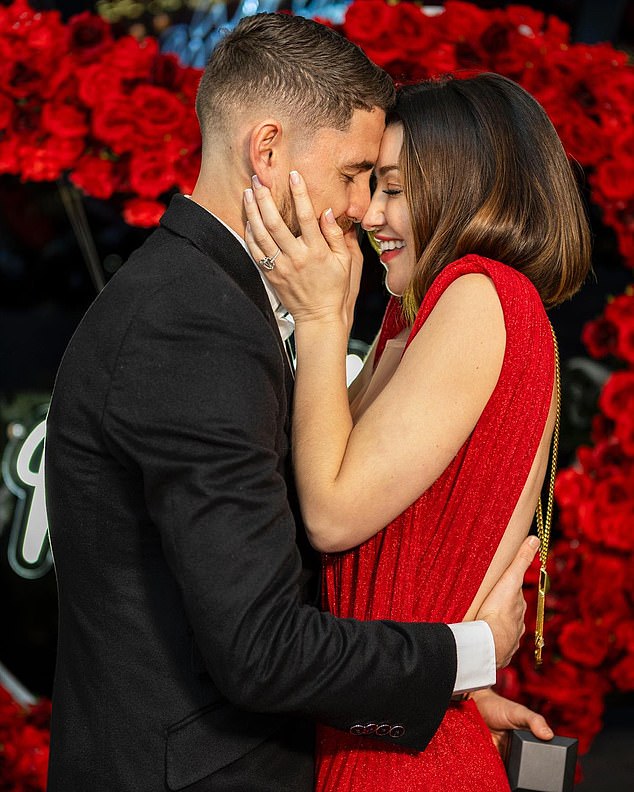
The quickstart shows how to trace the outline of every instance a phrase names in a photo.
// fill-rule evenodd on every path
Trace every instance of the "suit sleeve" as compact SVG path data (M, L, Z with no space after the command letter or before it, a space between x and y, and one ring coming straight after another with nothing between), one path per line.
M283 361L271 327L246 297L222 277L188 292L175 284L148 297L127 331L118 356L102 426L106 440L116 456L142 473L147 510L161 537L164 554L181 589L186 610L208 671L217 686L230 701L246 710L307 716L348 731L383 723L384 739L421 751L436 731L452 694L456 671L456 650L452 631L445 625L341 620L301 603L299 586L301 563L276 444L284 424Z

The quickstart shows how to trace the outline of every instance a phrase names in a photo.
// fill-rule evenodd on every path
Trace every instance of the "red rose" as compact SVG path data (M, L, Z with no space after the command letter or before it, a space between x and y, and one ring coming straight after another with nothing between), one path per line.
M567 107L565 116L559 119L550 115L568 154L586 165L596 165L609 151L609 142L606 138L602 129L597 122L588 117L584 109L575 107L572 101Z
M595 552L586 556L583 564L580 582L580 588L592 588L594 583L594 592L596 596L610 598L614 593L622 591L625 581L626 573L624 559L603 553Z
M106 158L90 154L84 156L70 174L71 181L88 195L105 200L111 197L116 187L116 178L113 162Z
M152 74L154 63L159 51L158 41L153 38L147 38L139 42L131 36L125 36L115 41L108 55L108 63L112 70L119 71L126 80L149 80Z
M345 36L365 50L368 45L373 49L381 50L381 42L385 45L386 31L393 32L397 24L397 10L395 6L388 5L384 0L364 0L364 2L353 2L347 9L343 25L342 31Z
M153 64L152 79L154 84L172 91L177 91L180 87L183 81L186 69L181 65L177 56L170 53L162 53L157 56Z
M618 246L619 252L622 256L627 266L634 267L634 233L627 233L626 231L619 234L618 241Z
M110 25L100 17L86 11L69 19L68 28L70 36L69 46L72 53L80 62L86 62L100 57L112 44L112 39Z
M634 655L634 619L618 624L615 628L615 644L617 649L622 650Z
M50 136L42 144L34 148L30 145L21 146L19 151L22 179L36 181L49 181L57 179L67 169L73 166L83 151L84 143L80 138L62 138Z
M603 512L607 512L616 510L620 511L623 507L627 507L632 497L631 485L626 476L620 471L614 470L611 475L606 476L603 480L597 482L593 495L595 500L599 507Z
M586 323L582 331L582 341L592 356L596 358L601 358L615 353L617 340L617 329L613 323L604 317Z
M598 164L594 175L591 180L608 200L628 199L632 193L632 186L634 183L634 163L629 163L621 158L607 160Z
M634 295L627 293L615 298L609 302L605 310L605 318L615 325L616 333L615 354L630 363L634 363Z
M41 72L31 63L27 60L17 60L13 62L8 79L3 85L3 89L8 93L18 99L22 99L38 93L46 81L45 75Z
M549 40L551 44L567 44L570 40L570 26L554 15L551 15L546 18L546 27L544 33L545 37Z
M606 383L599 398L599 404L600 408L607 417L617 420L621 417L624 411L634 412L634 372L623 371L613 373Z
M543 12L521 5L508 5L505 10L505 16L511 26L520 30L523 35L534 38L541 34L544 28L545 20L545 16Z
M130 151L137 145L136 107L125 97L110 97L94 108L92 119L92 132L98 140L108 145L115 153L120 154Z
M622 359L631 364L634 364L634 320L628 323L624 323L619 327L617 348L615 353Z
M506 31L506 46L502 47L502 35L500 31L500 41L496 49L490 48L489 56L492 67L497 71L519 82L524 82L525 75L530 73L541 60L539 42L533 37L523 35L516 30ZM481 45L484 49L489 44L484 39ZM531 84L535 85L535 78Z
M611 671L610 675L619 690L624 691L630 691L634 690L634 653L622 659Z
M447 43L439 42L432 45L428 51L425 60L425 65L430 76L444 75L455 72L458 67L456 56L455 46Z
M634 321L634 292L630 286L625 294L620 295L612 299L610 299L605 309L605 316L618 325L624 322Z
M134 90L130 97L129 102L133 106L137 122L137 127L143 137L154 140L161 139L167 134L179 128L182 119L185 114L185 108L182 102L167 90L156 86L142 85Z
M111 70L107 62L88 65L77 70L78 88L78 94L81 101L93 109L104 102L121 100L123 92L123 74Z
M570 468L561 471L557 474L555 482L555 497L558 504L561 508L567 508L576 506L582 500L587 499L591 486L587 478L582 472Z
M391 43L405 54L416 57L420 62L425 60L426 52L437 39L437 26L434 19L425 15L419 6L408 3L399 3L396 7L396 22L390 33Z
M174 186L176 179L176 175L173 168L160 151L154 152L134 152L130 164L130 174L129 179L131 188L140 196L144 198L155 198Z
M123 217L126 222L130 225L140 227L152 227L157 226L166 208L165 205L157 201L140 199L133 199L128 201L124 204Z
M563 539L556 542L553 546L550 555L550 564L553 580L556 579L557 583L553 591L561 593L565 589L577 591L580 584L580 575L581 571L580 556L578 551L579 543L576 539Z
M595 441L596 445L592 451L595 469L602 472L604 476L618 475L619 471L626 473L628 460L624 454L622 449L619 445L612 437L608 439L600 439Z
M510 28L506 21L502 22L492 17L491 21L477 38L473 37L471 40L475 42L478 50L482 54L483 58L495 60L497 56L508 51L509 47Z
M625 453L634 457L634 416L631 412L627 412L620 415L615 422L615 434ZM632 405L630 405L630 410L632 409Z
M563 657L586 667L595 668L601 665L607 656L609 649L609 633L594 623L581 620L577 620L564 625L558 637L558 641Z
M421 81L430 77L432 74L419 59L414 57L408 58L403 56L402 52L395 49L391 49L388 51L383 51L380 56L375 54L372 59L388 72L397 86ZM381 59L379 64L377 58Z
M49 101L44 104L42 112L42 124L43 128L52 134L61 137L83 137L88 133L89 128L85 112L74 104L68 103L57 103Z
M180 93L184 103L187 106L193 108L198 88L202 74L202 70L191 68L181 68L182 80L180 86Z
M592 438L593 442L597 443L605 441L612 440L614 427L614 422L599 413L592 417Z
M378 40L375 46L369 43L362 46L367 57L379 66L387 71L394 80L398 82L411 81L410 75L413 69L420 69L421 67L416 58L411 58L405 57L401 51L395 46L387 42L382 42ZM390 64L394 64L396 72L390 71Z
M4 40L0 32L0 86L3 86L7 84L11 76L13 63L15 56L8 41Z
M617 591L613 585L607 586L603 589L595 590L593 581L583 575L582 582L582 587L579 593L580 611L583 618L601 623L605 629L612 629L621 621L631 617L632 608L626 599L622 591Z
M542 673L537 673L528 678L526 688L532 693L544 697L553 705L560 707L567 707L573 698L577 701L588 698L596 706L594 696L605 690L606 685L599 674L593 671L587 670L565 660L554 661L547 656Z
M517 669L510 667L497 670L497 678L495 686L495 691L502 696L514 700L518 700L521 696L521 684Z
M16 136L9 136L0 140L0 174L5 173L17 175L19 172L19 158L18 154L19 138Z
M1 92L0 94L0 134L11 126L14 114L14 101Z
M557 730L562 736L573 736L579 739L579 754L582 755L588 752L593 740L602 728L602 718L604 710L603 692L592 690L591 683L587 683L582 690L573 689L567 691L569 698L568 702L560 702L556 710ZM545 706L544 716L554 721L553 714Z
M454 0L447 0L443 14L436 18L439 29L439 35L442 40L458 43L477 40L491 23L491 15L471 3Z

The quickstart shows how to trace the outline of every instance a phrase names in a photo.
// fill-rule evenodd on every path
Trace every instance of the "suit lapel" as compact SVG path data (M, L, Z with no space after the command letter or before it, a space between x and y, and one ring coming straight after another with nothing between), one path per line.
M175 195L172 199L167 210L161 219L161 225L173 232L191 241L194 245L223 269L261 312L272 327L285 365L285 382L290 406L294 379L271 305L265 288L252 260L240 243L215 217L194 201L182 195Z

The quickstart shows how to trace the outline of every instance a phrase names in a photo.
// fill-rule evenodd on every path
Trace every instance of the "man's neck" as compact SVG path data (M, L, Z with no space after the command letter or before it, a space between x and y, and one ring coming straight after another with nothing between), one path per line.
M244 238L244 232L245 218L243 210L242 198L243 190L247 188L248 182L241 187L242 180L235 175L219 174L214 182L219 187L212 191L208 186L211 180L204 178L202 172L191 195L191 199L212 213L241 237Z

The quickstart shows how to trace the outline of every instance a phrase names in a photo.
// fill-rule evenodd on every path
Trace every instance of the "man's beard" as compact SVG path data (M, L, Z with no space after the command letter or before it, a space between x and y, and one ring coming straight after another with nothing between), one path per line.
M301 232L292 199L290 191L284 193L280 200L278 210L284 222L295 237L299 236Z
M287 191L281 198L279 203L278 210L283 220L289 229L296 237L300 235L301 231L293 203L290 191ZM350 230L355 223L345 215L338 217L336 221L344 233Z

